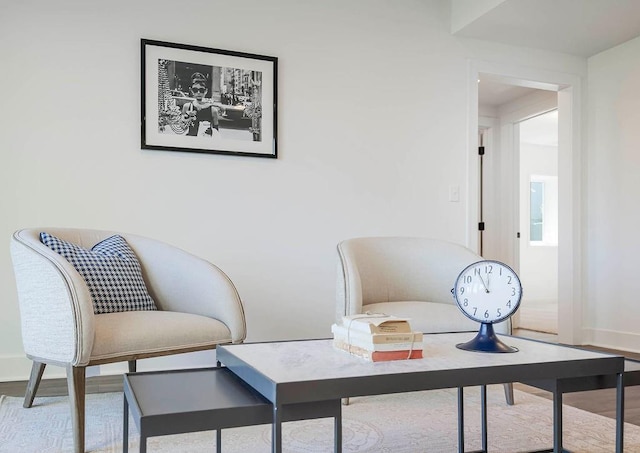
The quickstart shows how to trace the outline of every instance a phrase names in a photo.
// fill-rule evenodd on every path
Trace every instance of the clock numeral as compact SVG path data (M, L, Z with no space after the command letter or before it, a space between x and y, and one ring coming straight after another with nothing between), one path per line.
M487 319L490 317L490 314L488 310L486 310L484 314L484 318Z
M485 268L485 273L487 274L491 274L493 269L493 266L491 265L487 265Z
M477 312L477 307L473 307L473 316L476 316Z
M508 308L511 308L511 300L509 300L506 305Z
M514 287L512 287L512 294L510 295L515 296L516 294L516 288Z
M508 276L507 278L508 278L507 284L511 284L512 280L512 276Z
M466 308L468 305L468 300L469 299L465 298L463 304Z
M472 276L468 275L466 276L465 276L463 280L465 284L468 284L472 282Z
M501 309L499 308L497 308L497 316L500 317L502 316L501 311Z
M463 295L465 291L465 287L460 287L459 289L460 295Z
M478 267L479 268L474 268L474 274L480 276L481 274L480 268Z

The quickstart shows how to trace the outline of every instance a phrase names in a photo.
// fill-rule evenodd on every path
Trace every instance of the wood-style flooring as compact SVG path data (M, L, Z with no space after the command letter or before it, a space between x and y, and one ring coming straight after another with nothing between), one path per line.
M585 392L578 392L564 395L562 400L565 404L607 417L615 418L615 389L607 389ZM122 392L123 387L121 374L116 376L96 376L87 378L86 393ZM640 426L640 386L625 388L625 422L631 423ZM67 394L66 379L48 379L42 381L37 396L62 396ZM15 382L0 382L0 395L23 397L26 389L26 381L17 381ZM521 331L515 331L515 335L540 339L553 342L556 336L529 331ZM530 387L516 382L515 388L545 398L551 399L551 394L545 391ZM640 354L610 350L595 347L585 346L585 348L599 351L616 353L634 359L640 359Z
M611 418L615 418L615 413L616 389L605 389L585 392L577 392L563 395L563 403L587 411ZM633 386L625 388L625 422L631 423L640 426L640 386ZM556 342L557 337L556 335L526 330L516 329L513 335L538 339L550 342ZM631 359L640 360L640 353L621 351L592 346L584 346L585 349L621 355ZM551 393L518 383L514 387L532 394L546 398L551 399L552 397Z

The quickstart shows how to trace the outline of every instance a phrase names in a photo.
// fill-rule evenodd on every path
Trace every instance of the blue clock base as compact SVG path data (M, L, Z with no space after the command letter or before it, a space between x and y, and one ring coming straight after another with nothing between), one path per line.
M507 345L500 340L495 333L493 328L493 324L489 323L481 323L480 329L476 337L468 342L457 344L456 347L463 350L478 352L501 353L509 353L518 352L517 348Z

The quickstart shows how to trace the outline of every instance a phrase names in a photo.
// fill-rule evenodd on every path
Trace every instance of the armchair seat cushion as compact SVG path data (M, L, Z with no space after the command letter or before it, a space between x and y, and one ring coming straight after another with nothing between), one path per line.
M90 356L91 361L110 359L132 355L160 355L189 348L200 349L209 349L219 344L232 342L231 332L224 323L212 318L188 313L160 311L130 311L100 314L95 316L95 335L94 346Z
M394 301L392 302L387 302L368 304L363 306L363 311L379 313L384 313L397 316L410 318L410 323L413 330L428 333L458 332L468 330L471 332L478 331L480 324L466 317L455 304L449 304L419 301ZM496 333L509 333L508 324L504 323L499 323L494 326Z

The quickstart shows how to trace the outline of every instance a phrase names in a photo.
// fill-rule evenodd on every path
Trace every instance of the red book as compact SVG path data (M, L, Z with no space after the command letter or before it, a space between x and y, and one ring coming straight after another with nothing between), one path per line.
M371 361L375 362L382 361L398 360L423 358L423 353L422 349L416 349L416 350L380 351L375 351L371 352Z
M337 348L350 353L355 356L360 357L373 362L397 360L416 359L423 358L423 352L422 348L412 349L414 350L405 349L386 351L373 351L360 347L354 345L350 345L342 341L334 340L333 344Z

